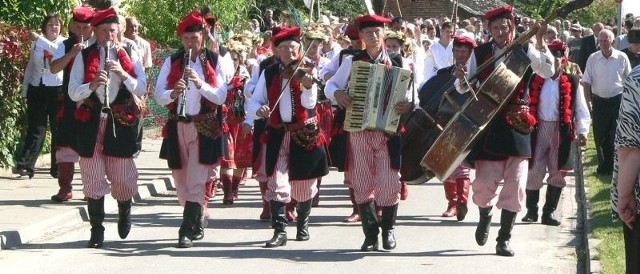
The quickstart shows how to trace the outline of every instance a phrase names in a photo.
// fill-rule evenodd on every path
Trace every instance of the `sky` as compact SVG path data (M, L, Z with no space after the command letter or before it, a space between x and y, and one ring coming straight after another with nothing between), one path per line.
M632 13L636 16L640 16L640 0L623 0L622 5L622 17L623 17L628 13Z

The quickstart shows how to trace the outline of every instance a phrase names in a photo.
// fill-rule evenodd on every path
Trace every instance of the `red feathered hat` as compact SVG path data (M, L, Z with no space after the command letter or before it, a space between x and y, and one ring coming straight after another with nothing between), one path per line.
M345 34L349 39L354 40L360 40L361 38L358 30L354 25L350 24L346 27Z
M300 42L301 32L301 28L297 27L293 27L289 28L283 27L276 34L272 36L271 40L273 47L277 47L279 43L290 40L293 41Z
M453 39L453 46L467 46L473 49L476 47L476 43L475 40L467 36L461 35L457 36L454 36Z
M82 23L90 23L94 16L94 11L91 7L87 6L79 6L81 7L74 8L72 12L72 17L74 21Z
M504 18L512 20L514 19L514 14L513 7L509 5L504 5L506 6L497 7L492 9L487 12L483 18L483 19L488 21L490 22L494 20L495 19Z
M205 24L205 19L198 10L193 10L193 11L184 17L182 18L177 27L177 32L178 36L182 36L187 30L189 28L195 26L201 26Z
M355 19L354 21L358 28L358 30L361 30L367 27L383 27L385 23L386 24L391 23L391 20L385 17L377 15L365 15Z
M108 8L110 9L96 11L93 16L91 20L91 25L95 27L101 24L106 23L118 23L118 15L114 8Z
M567 45L561 41L559 40L555 40L547 45L552 54L557 57L561 57L565 55L564 54L567 48Z

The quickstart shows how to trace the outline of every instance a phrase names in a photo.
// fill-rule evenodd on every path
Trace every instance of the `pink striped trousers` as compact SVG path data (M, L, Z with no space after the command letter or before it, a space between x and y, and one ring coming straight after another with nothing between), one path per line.
M299 202L304 202L313 198L317 192L316 178L314 178L303 180L289 180L288 172L289 170L290 133L287 131L284 135L273 174L268 178L267 185L267 190L265 194L265 200L270 201L276 201L285 203L289 203L292 198ZM294 159L298 161L304 161L304 159ZM265 149L262 149L261 154L266 151ZM265 162L263 161L261 166L265 166Z
M455 184L457 179L469 179L470 175L470 168L459 165L449 177L444 180L444 183L451 183Z
M398 203L400 199L400 194L401 184L399 180L399 171L391 168L389 151L387 144L388 137L385 133L377 131L362 131L349 134L349 147L348 151L350 159L351 178L355 196L355 201L359 204L375 201L377 206L392 206Z
M523 157L510 157L505 161L483 161L485 160L476 161L476 177L472 184L473 194L473 202L478 206L483 208L493 206L494 204L494 199L497 195L497 191L500 181L504 180L504 184L500 192L496 206L500 209L506 209L513 212L519 212L524 206L525 189L526 185L528 169L528 159Z
M182 169L172 169L172 177L173 177L179 202L182 207L187 201L197 203L202 205L205 198L205 184L211 175L215 176L214 171L215 164L211 165L201 164L199 160L199 148L198 133L194 123L187 123L177 122L178 145Z
M120 158L103 155L103 143L105 132L105 128L109 120L105 117L101 117L97 137L94 153L92 158L80 157L79 164L82 178L84 195L92 199L98 199L110 193L111 192L113 198L119 201L125 201L131 199L137 192L137 186L138 172L133 158Z
M558 149L560 144L559 127L559 122L555 121L541 121L538 122L535 148L532 167L529 169L526 189L531 190L538 190L542 188L543 184L543 180L548 170L549 176L546 183L558 187L565 187L566 183L565 179L566 171L562 171L558 169Z

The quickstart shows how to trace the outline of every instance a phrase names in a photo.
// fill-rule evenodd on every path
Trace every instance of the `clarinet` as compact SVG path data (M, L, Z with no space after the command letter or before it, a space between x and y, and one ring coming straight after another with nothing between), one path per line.
M109 70L107 70L107 82L105 85L104 100L103 104L102 109L101 108L102 113L107 113L111 112L110 104L109 91L109 84L110 80L109 79L110 75L109 74ZM111 47L110 43L112 42L108 41L106 46L105 53L105 69L106 67L107 62L109 59L109 51Z
M187 88L182 92L181 97L181 103L179 104L178 113L178 121L184 121L188 120L188 118L186 114L186 103L187 99L186 95L188 88L188 76L187 72L189 68L190 70L191 49L189 49L185 54L184 66L182 78L187 86Z

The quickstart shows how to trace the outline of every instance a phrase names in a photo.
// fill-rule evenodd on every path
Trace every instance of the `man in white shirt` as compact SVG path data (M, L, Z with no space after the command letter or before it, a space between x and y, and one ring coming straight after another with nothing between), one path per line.
M272 44L281 62L273 64L264 70L260 77L250 100L247 113L256 119L263 118L267 121L267 128L265 133L267 137L266 146L263 151L265 170L268 180L265 196L270 205L272 226L274 230L273 237L265 243L265 247L272 248L286 245L287 239L286 227L288 223L284 207L293 199L297 201L297 241L306 241L310 239L308 228L312 199L317 192L316 178L328 174L327 156L324 147L324 142L317 124L317 117L315 117L315 108L317 100L317 87L311 74L295 75L294 70L296 63L301 61L301 30L297 27L290 28L282 27L278 34L271 38ZM313 130L302 132L312 128Z
M541 220L542 224L554 226L559 226L560 222L554 215L562 190L566 185L565 177L568 171L573 168L570 154L572 143L577 136L580 146L586 145L590 122L590 116L584 96L582 85L580 85L580 70L577 64L568 62L568 46L559 40L548 45L550 51L555 57L556 74L550 78L544 79L536 75L529 85L529 96L537 103L531 105L532 115L537 114L537 120L536 129L533 133L535 137L532 164L528 174L526 197L527 214L521 221L526 222L538 222L538 201L544 178L548 170L546 197Z
M126 17L126 29L123 36L135 42L139 50L139 54L142 59L143 66L146 70L152 66L152 56L150 43L146 40L139 36L139 31L140 25L136 18L132 17Z
M206 201L205 186L210 177L210 172L220 165L220 160L224 154L221 139L223 121L218 110L227 97L227 85L220 70L221 57L203 46L203 16L196 10L181 19L176 32L181 37L183 47L165 60L158 77L155 96L158 103L169 108L169 118L165 127L165 132L160 158L166 159L176 185L179 203L184 207L183 218L178 237L178 248L189 248L193 246L193 241L203 239L208 211L203 205Z
M613 168L614 138L624 81L631 70L630 62L627 56L622 52L613 48L614 35L612 31L604 29L597 35L600 50L590 55L586 63L584 74L582 82L584 86L586 99L592 111L594 138L598 159L598 164L597 173L602 174L612 174Z
M69 97L80 104L75 112L77 134L84 136L76 140L75 149L81 157L79 162L84 187L83 191L88 200L88 208L91 227L91 237L88 244L89 248L98 248L102 246L104 238L104 196L110 192L117 201L119 210L118 229L119 236L125 240L131 228L131 199L137 192L137 169L132 157L135 150L135 133L134 126L137 121L137 108L131 106L133 95L142 95L146 90L146 75L136 51L127 52L121 45L116 43L119 30L117 12L113 8L96 12L91 22L96 38L96 42L82 51L75 59L70 75L69 86Z
M453 65L452 36L454 31L451 22L446 22L442 24L441 36L439 41L431 46L428 51L424 66L424 77L422 81L424 82L428 81L431 77L435 76L438 70Z

